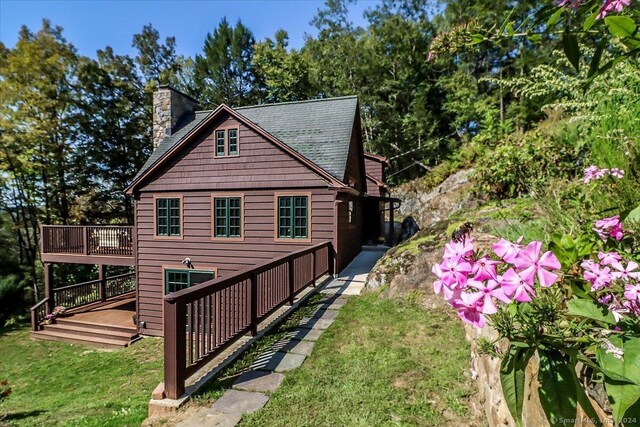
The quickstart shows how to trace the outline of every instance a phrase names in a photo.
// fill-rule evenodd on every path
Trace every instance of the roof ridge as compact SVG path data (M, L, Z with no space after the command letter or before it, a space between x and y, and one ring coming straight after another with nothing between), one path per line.
M325 98L319 98L304 100L294 101L290 101L274 103L269 103L247 106L232 108L235 110L240 110L244 109L264 107L284 105L298 104L318 102L327 101L333 101L337 100L344 99L358 98L358 95L349 95L345 96Z

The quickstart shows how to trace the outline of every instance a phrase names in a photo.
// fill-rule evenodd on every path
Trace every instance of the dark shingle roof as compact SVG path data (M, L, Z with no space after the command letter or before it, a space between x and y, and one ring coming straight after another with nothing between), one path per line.
M234 110L286 144L339 180L344 180L351 136L357 107L357 96L344 97L243 107L235 108ZM134 182L193 129L210 115L212 111L198 111L191 119L172 135L164 139L152 154L135 177Z

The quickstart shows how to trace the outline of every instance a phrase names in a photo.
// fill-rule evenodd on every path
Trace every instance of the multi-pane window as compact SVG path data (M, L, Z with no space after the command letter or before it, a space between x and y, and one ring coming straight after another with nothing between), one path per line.
M188 270L178 269L167 269L165 272L165 293L167 294L191 287L192 286L211 280L215 278L215 272L211 271Z
M278 238L308 238L308 196L278 196Z
M156 236L175 237L181 236L181 198L156 198Z
M225 131L223 130L218 130L215 132L216 150L216 156L224 156L225 154Z
M238 153L238 140L237 136L238 130L236 129L228 129L227 133L228 137L228 154L231 155L237 155Z
M356 222L356 203L355 199L350 199L348 203L348 207L349 223L351 224L355 224Z
M220 157L238 155L238 128L231 128L227 129L216 130L215 133L216 157Z
M242 216L241 197L214 197L214 237L242 237Z

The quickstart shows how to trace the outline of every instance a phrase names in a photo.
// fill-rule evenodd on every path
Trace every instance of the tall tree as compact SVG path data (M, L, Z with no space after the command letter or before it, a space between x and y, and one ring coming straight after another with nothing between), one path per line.
M150 83L165 84L169 83L173 76L179 72L180 68L180 63L175 51L176 47L175 37L166 37L164 43L161 42L160 35L158 31L150 24L143 26L142 32L133 36L132 47L136 48L138 52L135 59L146 82Z
M36 263L38 247L38 220L68 223L70 219L69 191L73 181L69 175L69 153L73 145L70 139L72 125L70 119L75 112L74 89L77 57L74 47L63 38L61 27L55 27L48 21L44 19L41 30L34 34L26 27L22 27L15 48L3 51L0 67L0 92L4 101L0 104L0 170L4 170L0 203L0 210L7 212L17 228L21 259L29 269L30 276L36 286Z
M195 83L201 102L210 107L221 103L225 103L232 106L240 106L258 102L261 90L255 76L252 62L255 40L251 31L239 20L234 27L229 25L226 19L222 19L217 28L206 36L202 55L196 55L195 62Z
M83 200L83 204L77 206L77 216L85 220L116 221L133 222L133 203L124 191L151 152L150 133L147 100L144 90L144 83L137 75L134 61L128 56L117 55L108 47L97 52L97 60L85 59L77 74L81 91L79 102L81 109L78 116L77 137L79 148L74 155L78 178L82 182L76 200Z
M278 30L275 35L275 41L268 38L254 46L253 64L257 78L264 84L265 102L278 102L304 100L318 95L319 89L313 80L309 58L294 49L288 50L288 42L289 38L287 32L283 30Z

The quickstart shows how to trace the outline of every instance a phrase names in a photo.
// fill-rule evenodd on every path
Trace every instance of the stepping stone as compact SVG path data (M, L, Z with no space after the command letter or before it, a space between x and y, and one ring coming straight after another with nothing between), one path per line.
M257 411L263 407L268 401L268 397L263 393L235 390L231 389L226 391L212 406L213 410L226 414L241 416L247 413L252 413Z
M342 297L339 298L336 298L331 301L327 301L322 307L323 309L328 310L338 310L343 307L346 303L348 298Z
M285 345L281 348L282 351L286 351L290 353L298 354L308 356L311 354L315 344L315 342L311 341L307 341L291 340Z
M271 392L276 390L280 385L284 378L284 374L272 372L256 370L254 371L250 371L245 373L240 376L233 386L234 389L257 392Z
M334 310L321 310L314 314L313 318L323 319L330 320L335 320L338 315L338 311Z
M303 318L299 324L300 326L311 329L314 328L323 329L327 329L334 321L333 319L329 319L317 318Z
M295 331L287 334L288 338L299 340L314 341L318 340L323 331L322 329L316 328L308 328L300 327Z
M233 427L239 423L241 419L241 415L227 414L221 413L209 408L202 408L194 413L187 419L177 424L176 427Z
M304 361L306 356L298 354L281 352L274 353L274 355L265 366L265 370L270 370L278 372L284 372L295 369L301 366Z

